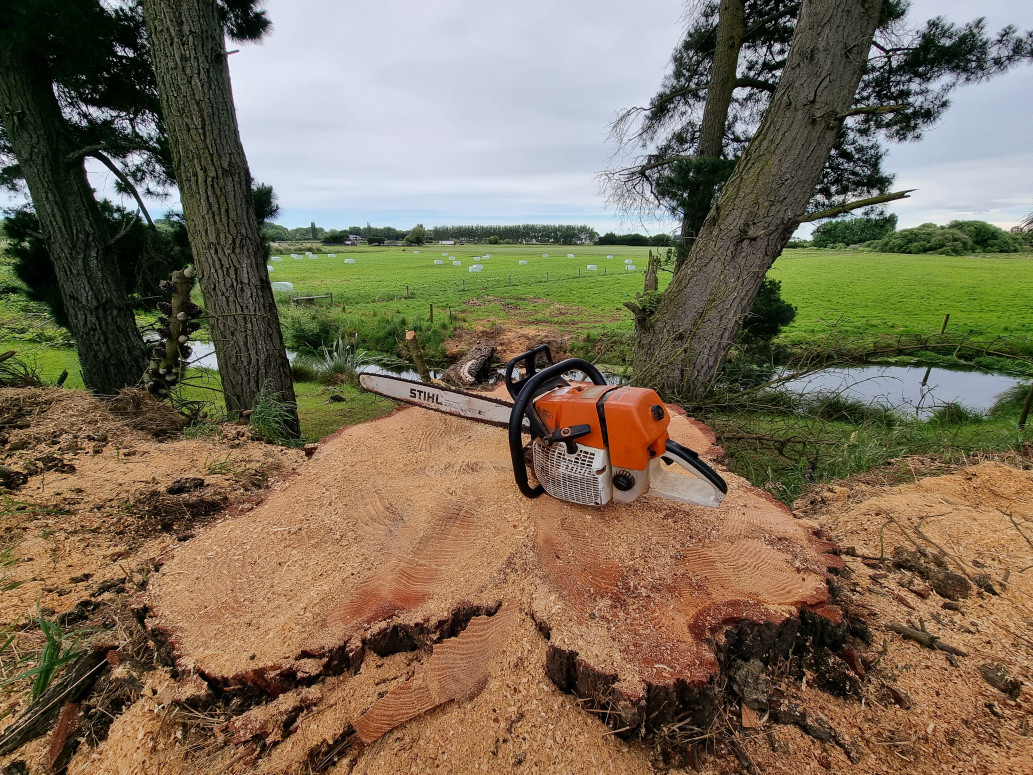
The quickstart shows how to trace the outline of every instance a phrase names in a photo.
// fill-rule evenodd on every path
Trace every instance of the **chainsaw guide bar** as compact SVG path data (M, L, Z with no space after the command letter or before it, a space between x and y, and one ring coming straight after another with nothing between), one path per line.
M359 376L360 387L386 397L449 415L501 427L508 427L513 404L505 401L452 388L441 387L390 375L364 373Z

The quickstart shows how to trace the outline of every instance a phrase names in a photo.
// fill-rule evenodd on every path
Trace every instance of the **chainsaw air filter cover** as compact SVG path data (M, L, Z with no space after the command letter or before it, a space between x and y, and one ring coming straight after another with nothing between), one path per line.
M548 494L557 499L578 504L598 506L607 504L611 499L611 483L609 455L606 449L577 445L573 453L568 452L565 444L549 444L541 439L535 439L532 444L533 468L536 478Z

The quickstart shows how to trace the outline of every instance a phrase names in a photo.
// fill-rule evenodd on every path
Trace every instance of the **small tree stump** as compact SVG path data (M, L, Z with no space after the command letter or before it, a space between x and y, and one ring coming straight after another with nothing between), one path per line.
M426 384L431 384L431 375L415 332L412 330L407 330L405 336L406 344L422 381Z

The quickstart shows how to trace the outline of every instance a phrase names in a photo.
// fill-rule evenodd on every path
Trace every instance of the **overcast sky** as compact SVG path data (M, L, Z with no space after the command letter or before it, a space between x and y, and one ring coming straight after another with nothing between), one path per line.
M486 3L481 0L390 0L344 4L333 0L270 0L265 4L274 26L263 44L246 46L229 58L243 142L254 178L274 186L282 209L277 221L288 226L388 225L545 222L587 223L599 230L665 230L672 225L622 221L600 194L597 173L608 166L613 149L607 139L609 123L620 109L646 103L659 85L671 53L686 25L685 4L676 0L525 0L519 3ZM1023 66L1001 78L955 91L954 105L921 142L893 147L888 162L899 187L920 188L911 199L893 205L903 226L975 217L1010 227L1033 209L1033 68ZM959 22L984 14L993 30L1007 23L1033 28L1033 4L1027 0L915 0L913 18L942 14Z

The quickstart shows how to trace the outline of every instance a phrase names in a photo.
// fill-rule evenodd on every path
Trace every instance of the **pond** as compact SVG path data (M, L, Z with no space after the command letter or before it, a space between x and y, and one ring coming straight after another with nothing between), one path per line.
M914 366L860 366L824 370L784 384L782 390L798 395L819 395L825 393L836 393L867 404L883 406L926 419L944 404L957 403L982 413L988 412L1003 392L1024 381L1007 375ZM218 370L213 343L198 341L192 343L191 366ZM389 374L416 381L420 379L418 373L403 367L398 369L372 365L360 367L359 371ZM604 372L608 384L620 384L622 377ZM442 371L431 369L432 376L440 379ZM297 353L287 350L288 358L292 361ZM497 377L502 378L503 371L500 367Z
M988 412L1004 392L1023 381L1012 376L972 371L958 371L939 368L892 366L863 366L847 368L828 369L784 384L783 389L798 396L834 393L868 404L891 408L925 419L947 403L957 403L982 413Z

